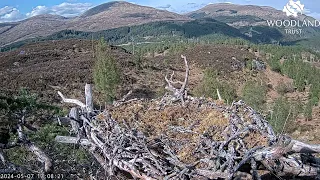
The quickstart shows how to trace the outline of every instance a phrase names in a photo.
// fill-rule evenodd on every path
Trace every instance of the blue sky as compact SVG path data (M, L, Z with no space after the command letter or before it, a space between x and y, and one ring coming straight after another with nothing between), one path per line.
M42 14L54 14L61 15L67 17L71 17L76 16L82 13L90 8L98 5L103 3L110 2L109 0L42 0L0 0L0 22L5 22L16 21L20 20L37 15ZM184 13L192 11L200 8L210 3L228 2L236 4L247 4L256 5L271 6L277 9L282 10L284 6L289 0L221 0L153 0L128 0L128 2L155 7L155 8L164 9L175 12L180 13ZM306 14L314 17L320 19L320 0L301 0L301 3L305 5Z

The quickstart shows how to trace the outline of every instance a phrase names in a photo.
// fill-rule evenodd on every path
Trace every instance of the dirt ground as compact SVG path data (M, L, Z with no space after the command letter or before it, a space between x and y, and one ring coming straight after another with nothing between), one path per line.
M79 40L64 40L60 41L50 41L27 45L22 47L17 50L10 52L0 53L0 86L2 91L14 92L22 88L26 88L37 93L42 97L52 102L60 103L60 101L56 91L60 91L69 97L82 97L82 93L85 83L93 83L92 71L95 59L93 56L93 46L91 41ZM132 61L132 55L121 48L112 47L112 54L117 60L118 65L123 72L122 79L127 90L135 85L139 87L138 83L140 76L146 76L145 72L138 73Z
M14 51L0 53L0 91L15 92L23 87L39 93L41 97L57 103L60 102L59 98L56 94L57 89L61 91L68 97L81 97L83 86L87 83L93 83L92 72L95 58L93 56L93 45L91 41L70 39L72 40L49 41L26 45ZM122 84L119 88L119 98L133 88L138 96L150 98L154 97L165 85L164 77L166 73L171 74L173 70L176 71L176 78L183 78L184 74L184 64L180 56L166 57L157 57L145 60L145 66L142 70L138 70L135 65L133 55L118 47L113 47L112 52L122 72ZM199 46L185 52L191 67L189 87L192 88L202 79L202 67L210 67L218 70L222 73L228 74L233 71L239 71L240 66L243 64L244 57L250 56L249 52L242 51L238 48L223 46ZM165 58L169 60L167 65L163 62Z

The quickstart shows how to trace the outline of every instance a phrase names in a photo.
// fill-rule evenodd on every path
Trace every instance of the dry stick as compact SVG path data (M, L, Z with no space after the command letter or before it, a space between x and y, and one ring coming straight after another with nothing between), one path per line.
M185 79L183 84L181 88L181 91L184 91L186 88L188 82L189 72L189 67L188 62L186 58L186 56L182 55L181 54L181 58L183 58L185 63L186 70L185 75Z
M203 169L197 169L194 171L200 175L206 177L210 179L217 179L221 178L223 179L227 179L229 174L224 172L219 171L215 171L215 172L209 170Z
M231 117L230 123L234 129L232 134L225 138L225 141L217 141L203 138L199 144L198 153L205 159L211 159L208 163L212 164L210 168L200 169L193 165L188 165L180 161L175 151L170 149L170 142L162 143L159 150L163 153L155 156L149 151L148 144L145 143L145 136L132 131L129 126L121 127L119 123L113 120L109 113L103 114L104 120L103 122L90 123L92 119L96 119L97 115L89 113L87 117L82 117L84 122L84 128L88 141L92 143L91 152L105 169L108 170L114 166L120 169L128 172L134 177L144 179L162 179L167 175L166 177L194 178L198 179L204 176L210 178L229 178L233 176L243 164L250 160L254 176L256 168L256 162L271 162L275 160L280 160L280 166L284 167L285 171L277 170L276 174L287 173L283 175L294 173L299 173L314 175L316 168L312 166L304 166L304 168L296 165L301 162L286 155L292 152L320 152L320 145L309 145L293 140L283 146L261 147L256 147L248 151L245 155L231 144L225 148L219 149L225 142L227 144L235 138L241 138L240 134L247 132L245 129L251 127L262 134L267 135L270 141L279 141L267 121L250 107L246 106L242 101L235 103L235 108L242 107L246 112L250 112L249 116L252 121L250 125L245 125L235 117ZM186 94L186 87L188 79L189 69L187 61L185 56L180 56L185 60L186 70L186 79L179 90L172 85L174 72L169 79L165 77L169 87L174 93L172 97L176 99L180 98L183 105ZM230 112L230 109L207 103L199 98L189 98L195 102L199 102L199 107L216 109L222 112ZM160 142L166 141L166 137L161 137ZM214 172L212 166L218 164ZM265 164L266 168L274 165ZM165 174L163 172L169 172L172 176ZM239 144L239 139L234 141ZM237 136L237 132L242 132L238 135ZM246 149L245 144L242 148ZM240 153L239 157L235 154ZM228 172L223 170L227 168ZM142 172L148 172L147 175ZM236 165L236 168L231 167Z
M86 105L86 109L88 113L94 112L93 111L93 107L92 92L92 88L91 84L86 84L85 87L85 91Z
M134 98L126 101L127 98L132 94L132 90L130 90L122 99L118 101L114 101L113 104L114 107L117 107L122 105L125 104L135 101L139 100L138 98Z
M56 142L68 144L78 144L78 143L83 146L89 146L94 145L87 139L80 139L80 141L77 137L63 136L56 136L55 139Z
M89 136L89 133L87 133L87 134L92 141L102 150L105 157L105 158L109 160L111 164L117 167L122 170L129 172L133 177L135 177L147 180L152 180L154 179L144 174L139 172L129 163L125 161L118 160L113 158L111 158L110 154L107 152L104 146L104 143L99 140L96 135L96 134L91 131ZM105 163L106 162L101 160L104 158L99 158L99 156L95 155L96 159L101 163ZM109 170L109 168L105 167L105 165L102 166L108 169L105 170Z
M50 158L38 147L33 143L30 142L30 143L25 144L25 145L29 151L33 152L37 157L40 162L44 163L44 166L45 172L49 172L50 171L52 167L52 163Z
M8 164L7 163L6 159L3 153L3 151L4 150L0 149L0 159L3 164L4 165Z
M291 148L288 153L290 152L290 153L294 152L292 153L320 153L320 145L312 145L308 144L295 140L291 140L291 143L287 146L291 147Z
M65 97L59 90L58 92L59 96L61 97L63 102L68 103L75 104L81 107L82 108L86 108L86 105L80 101L76 99L71 99L65 98Z
M72 132L76 134L80 133L79 132L80 127L79 120L79 113L78 108L75 107L71 108L71 109L69 113L69 116L71 120L70 123Z
M29 141L27 137L23 132L22 125L18 124L18 128L17 130L19 139L28 150L35 154L40 162L44 163L44 166L45 172L49 172L50 171L52 167L52 163L50 158L38 147L33 143Z
M184 83L183 81L182 85L180 89L175 88L172 84L176 82L173 82L173 79L174 71L171 75L170 80L167 78L167 74L165 77L165 81L166 81L168 85L165 88L168 90L173 92L174 101L178 99L180 99L182 103L183 106L185 106L185 99L187 96L187 91L186 89L188 81L189 73L189 67L188 62L186 58L186 56L182 55L181 54L181 58L183 58L185 63L186 69Z

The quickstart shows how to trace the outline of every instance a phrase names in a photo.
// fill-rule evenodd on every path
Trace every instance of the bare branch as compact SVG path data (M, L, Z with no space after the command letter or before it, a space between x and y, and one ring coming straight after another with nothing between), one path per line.
M186 58L186 56L182 55L181 54L181 58L183 58L185 63L186 70L185 75L185 79L183 84L181 88L180 87L180 92L183 93L185 92L187 86L189 75L189 67L188 62Z
M93 105L92 92L92 88L91 84L86 84L85 87L85 91L86 105L86 109L88 113L92 112L93 110Z
M277 136L266 119L242 101L234 102L231 107L215 104L203 98L198 98L189 96L186 100L186 91L189 69L185 56L180 56L185 60L186 70L186 76L181 88L174 87L174 72L170 77L166 76L167 88L172 91L174 95L167 95L159 101L150 101L146 110L155 109L161 112L161 106L180 107L196 108L197 112L203 112L203 110L214 110L228 119L228 124L222 127L211 126L204 131L194 131L202 120L200 119L195 123L183 125L171 124L166 125L170 130L169 134L165 133L158 136L148 136L139 130L133 121L113 119L112 113L107 110L90 114L86 108L80 110L76 108L71 109L70 116L71 121L79 123L77 137L56 136L56 142L74 144L79 143L95 157L103 169L107 171L109 175L113 175L118 170L130 173L134 178L150 180L157 179L224 179L241 178L241 176L251 176L255 179L262 179L257 171L266 169L277 176L307 176L311 178L316 177L320 171L319 160L311 155L304 157L300 153L320 153L320 145L311 145L297 141L285 136ZM171 133L189 137L198 135L199 141L191 143L196 148L191 150L194 161L186 163L181 157L180 150L186 147L189 142L182 138L175 138ZM129 95L113 104L112 112L124 112L123 107L117 107L125 102ZM259 137L264 142L256 142L247 136ZM144 121L143 116L137 116L138 121ZM220 133L219 140L212 137ZM218 90L217 95L222 99ZM182 104L176 104L181 100ZM181 118L186 119L182 114ZM139 106L140 101L136 101ZM25 138L21 135L21 139Z
M290 152L299 153L320 153L320 145L312 145L308 144L295 140L291 140L291 145L290 143L291 148Z
M44 168L45 172L49 172L52 168L52 163L50 158L38 147L33 143L30 142L30 143L25 144L25 145L29 151L33 152L37 157L40 162L44 163Z
M185 98L187 98L187 89L186 89L188 81L189 73L189 67L188 62L186 58L186 56L182 55L181 54L181 58L183 58L185 63L186 70L184 82L177 81L175 82L173 81L174 71L171 75L169 80L166 74L165 79L166 83L167 81L167 86L164 88L166 89L172 92L173 92L173 98L169 99L172 101L180 100L181 101L183 106L185 105ZM180 89L174 87L173 84L177 84L178 83L182 85L180 88Z
M58 90L58 95L61 97L63 102L68 103L75 104L81 107L82 108L86 108L86 105L80 101L75 99L69 99L65 98L65 96L59 91Z
M90 146L93 144L87 139L80 139L79 141L78 137L62 136L56 136L55 141L60 143L71 144L77 144L79 143L81 145L86 146Z
M114 101L113 104L114 107L117 107L124 104L129 103L133 101L139 100L136 98L128 100L125 100L132 94L132 90L130 90L122 99L118 101Z

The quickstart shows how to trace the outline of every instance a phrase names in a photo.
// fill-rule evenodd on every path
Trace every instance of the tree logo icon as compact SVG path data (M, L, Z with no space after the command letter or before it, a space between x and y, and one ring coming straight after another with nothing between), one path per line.
M290 1L284 6L283 11L284 12L285 12L287 16L291 16L296 17L298 16L298 13L302 14L304 10L304 6L305 5L301 4L300 0L296 1L292 0L288 0Z

